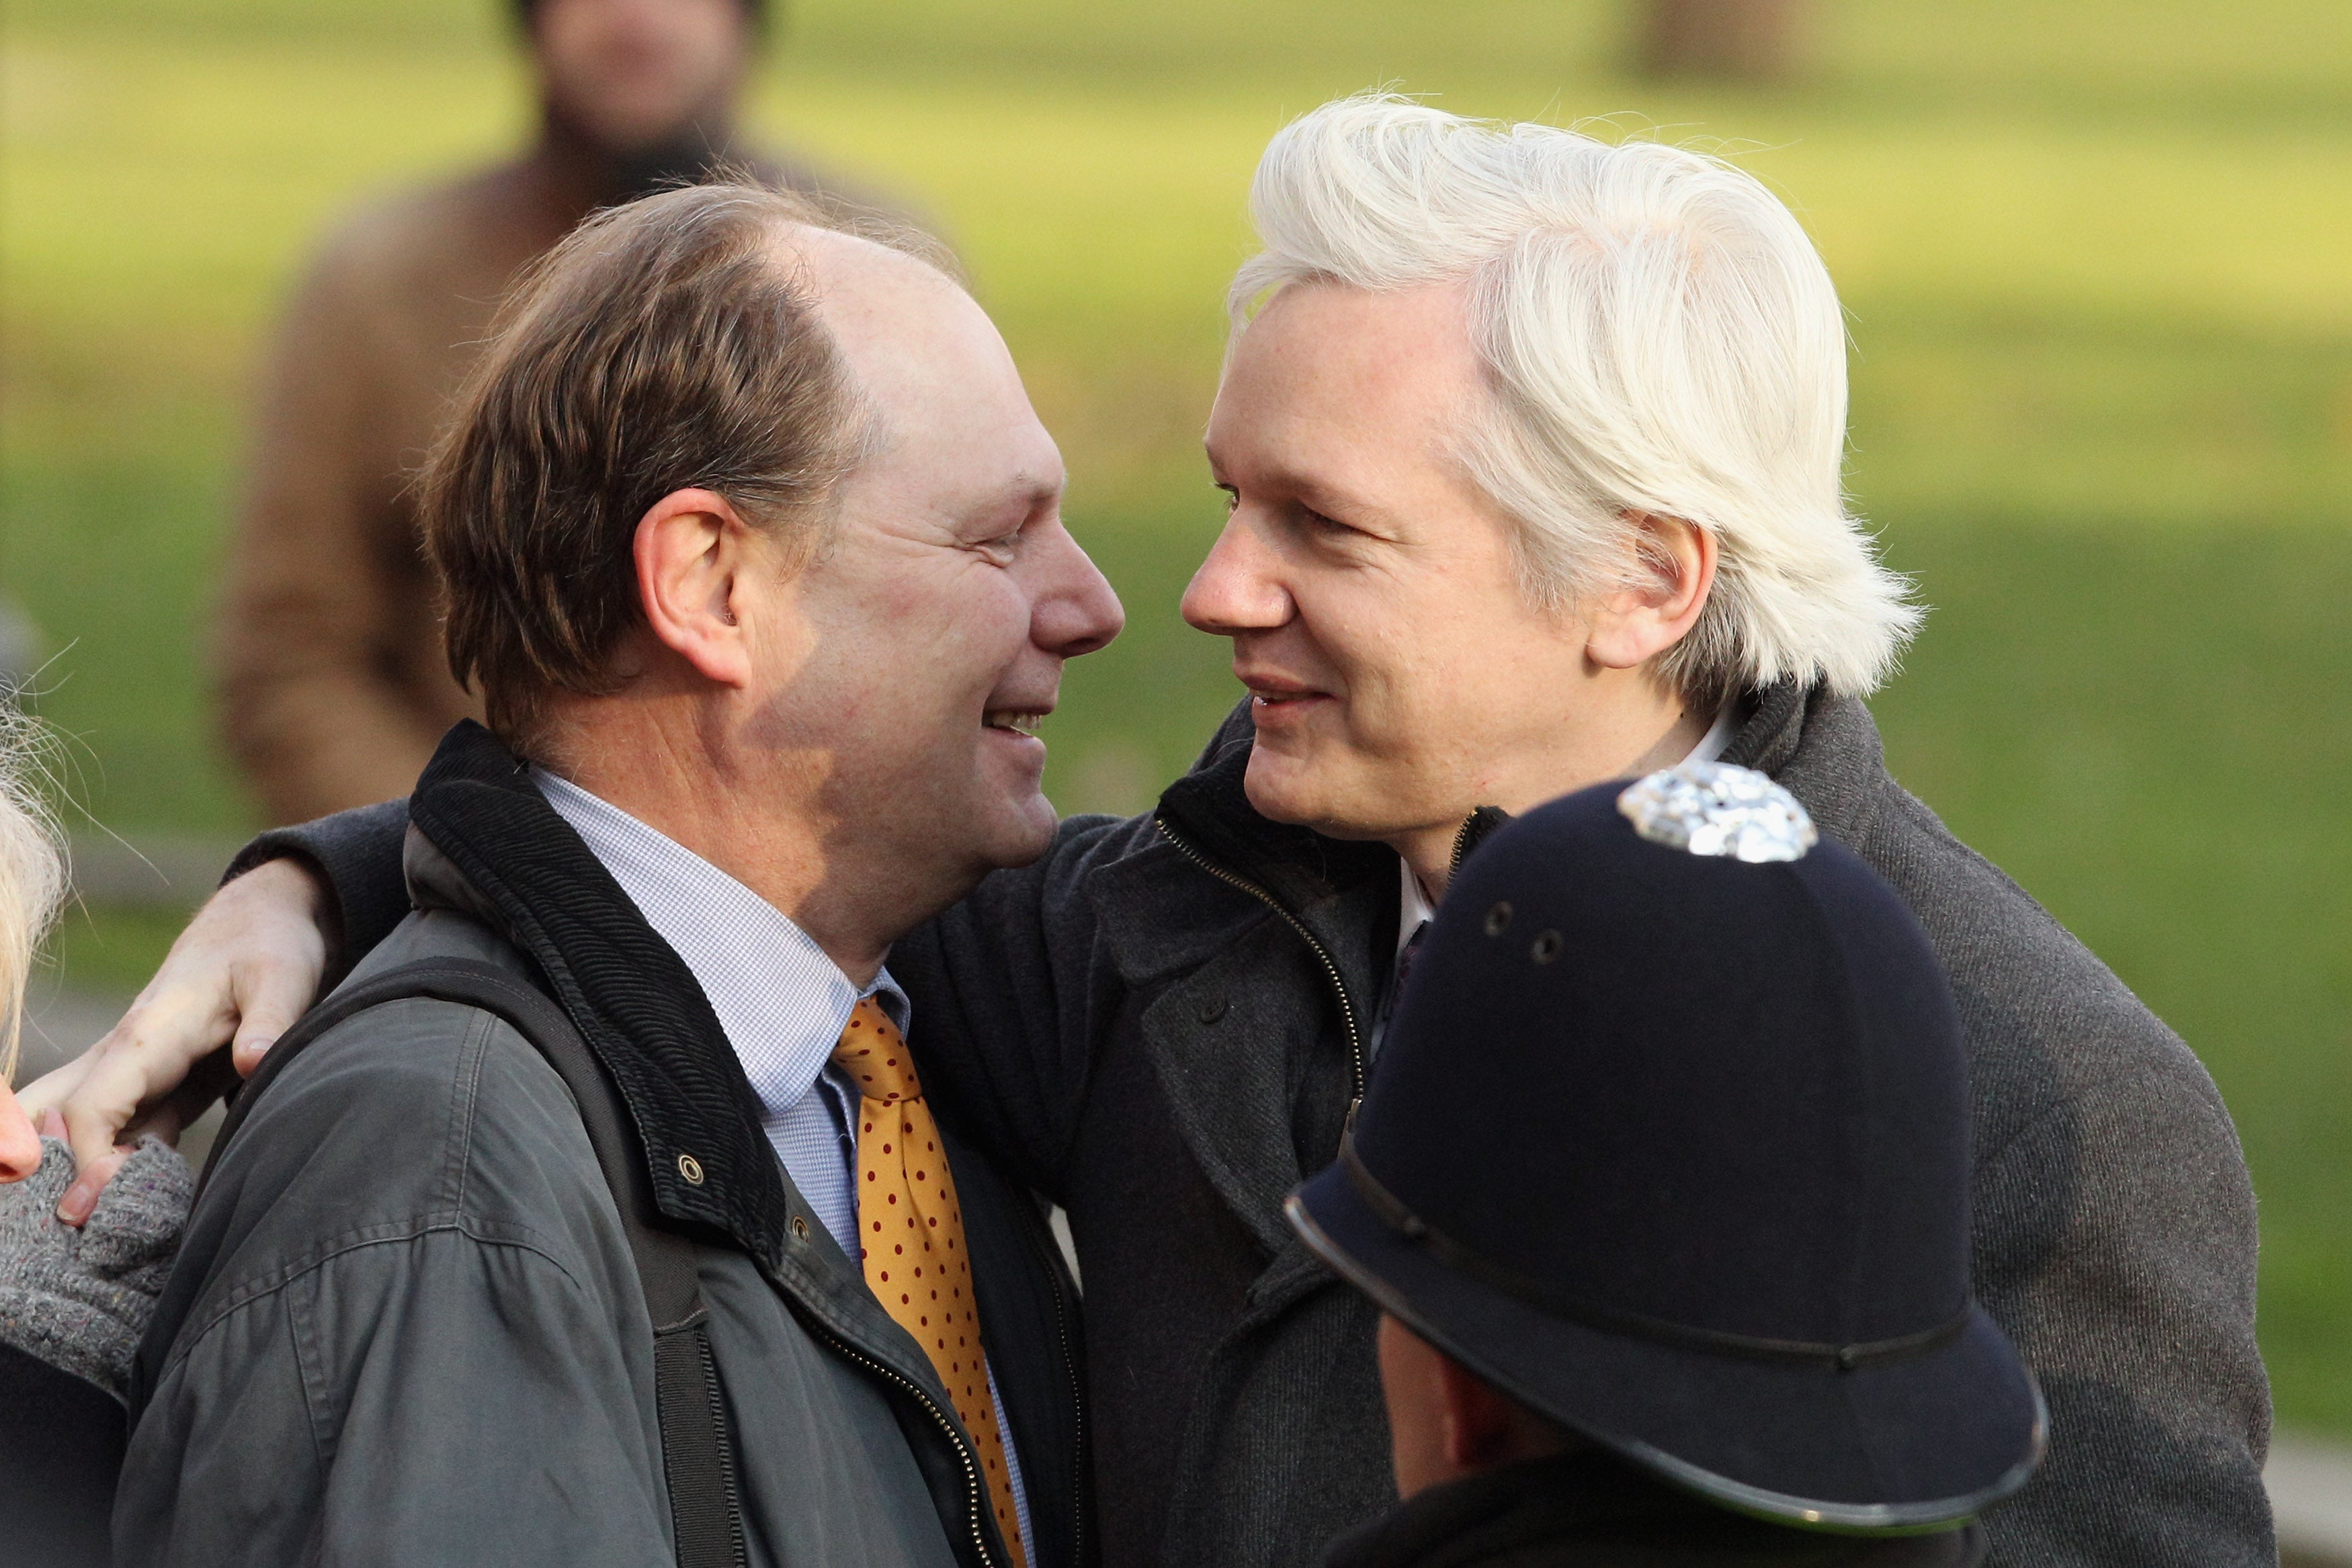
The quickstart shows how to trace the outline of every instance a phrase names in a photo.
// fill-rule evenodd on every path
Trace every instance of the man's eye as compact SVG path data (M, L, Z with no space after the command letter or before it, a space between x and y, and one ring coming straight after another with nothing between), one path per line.
M1230 486L1216 486L1216 489L1223 497L1225 510L1229 516L1238 507L1239 500L1238 489Z

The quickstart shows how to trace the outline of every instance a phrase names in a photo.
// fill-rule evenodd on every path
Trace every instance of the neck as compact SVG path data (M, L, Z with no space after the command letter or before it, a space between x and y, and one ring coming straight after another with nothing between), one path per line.
M581 217L596 209L634 199L678 180L701 178L729 157L733 140L731 122L719 110L689 121L644 147L618 150L598 140L555 104L542 104L541 135L531 155L566 205Z
M871 983L894 940L919 918L903 876L860 863L854 833L822 804L830 770L821 755L806 759L731 747L727 716L673 697L577 699L560 711L534 751L541 765L657 831L751 889L791 919L859 987Z
M1493 805L1517 815L1549 800L1608 779L1640 776L1681 762L1706 735L1716 714L1687 707L1679 697L1664 696L1617 716L1612 724L1578 727L1579 745L1488 770L1479 786L1480 797L1461 807L1461 814L1388 837L1385 841L1402 855L1433 904L1443 896L1453 873L1454 846L1469 815L1477 806Z

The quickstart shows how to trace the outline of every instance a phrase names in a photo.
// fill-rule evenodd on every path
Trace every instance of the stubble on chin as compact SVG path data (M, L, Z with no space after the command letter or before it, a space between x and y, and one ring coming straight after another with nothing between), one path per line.
M967 802L966 810L987 824L982 853L992 869L1007 869L1030 864L1050 848L1058 826L1058 812L1042 791L1042 779L1025 779L1014 783L1000 780L979 800Z
M1311 829L1324 836L1348 841L1384 841L1401 832L1418 831L1425 822L1457 821L1470 808L1451 815L1436 802L1452 792L1450 785L1344 749L1312 760L1267 748L1262 743L1254 749L1244 779L1244 793L1254 810L1270 821Z
M1262 739L1255 743L1244 775L1244 792L1253 809L1269 821L1290 825L1315 826L1319 801L1311 769L1299 758L1268 747Z

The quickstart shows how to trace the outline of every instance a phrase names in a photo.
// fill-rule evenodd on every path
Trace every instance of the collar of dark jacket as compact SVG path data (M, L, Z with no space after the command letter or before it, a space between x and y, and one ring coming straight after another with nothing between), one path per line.
M699 984L572 830L547 803L523 764L481 726L466 720L447 734L410 800L413 839L404 868L419 905L454 908L483 920L527 953L619 1088L643 1141L656 1205L671 1221L719 1233L757 1260L772 1261L783 1253L781 1228L790 1208L778 1162L761 1129L758 1100Z
M1852 846L1864 842L1874 822L1885 784L1883 744L1866 706L1857 698L1836 696L1790 681L1759 692L1749 716L1727 747L1720 760L1765 772L1795 794L1823 831Z
M1342 975L1351 1005L1361 1009L1368 1002L1374 930L1383 908L1394 918L1394 853L1379 843L1349 843L1269 821L1250 807L1242 788L1254 733L1245 703L1225 721L1192 768L1164 792L1143 839L1089 874L1087 894L1102 925L1113 962L1129 985L1141 985L1189 971L1227 948L1238 936L1277 911L1324 949Z
M1226 719L1192 770L1171 784L1160 798L1157 816L1164 831L1215 865L1264 889L1294 913L1302 912L1359 884L1395 879L1396 854L1381 842L1334 840L1304 827L1275 822L1260 814L1247 800L1244 782L1255 734L1246 699Z
M1095 897L1129 978L1190 967L1224 947L1252 917L1269 905L1316 949L1354 1023L1359 1050L1390 975L1380 956L1384 945L1392 951L1398 902L1395 852L1381 842L1335 840L1303 827L1272 821L1251 807L1243 786L1255 732L1245 700L1225 721L1194 768L1164 791L1154 818L1161 840L1177 852L1114 867ZM1227 917L1171 921L1176 888L1200 886L1202 872L1246 897L1224 900Z

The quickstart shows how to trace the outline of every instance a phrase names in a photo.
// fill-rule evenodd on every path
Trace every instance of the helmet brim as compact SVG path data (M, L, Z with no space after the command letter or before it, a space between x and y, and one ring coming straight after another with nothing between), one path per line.
M1572 1322L1453 1269L1384 1221L1335 1165L1304 1185L1286 1206L1291 1223L1323 1260L1422 1337L1521 1403L1675 1483L1739 1512L1799 1527L1895 1535L1955 1527L2023 1486L2046 1448L2046 1413L2038 1389L2000 1327L1976 1306L1958 1335L1914 1359L1845 1369L1703 1351Z

